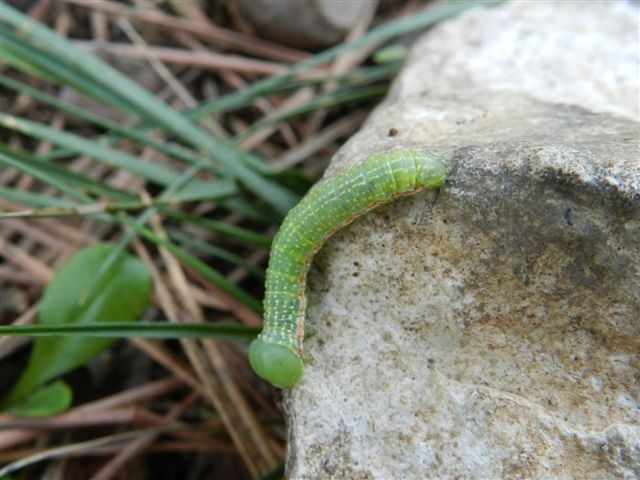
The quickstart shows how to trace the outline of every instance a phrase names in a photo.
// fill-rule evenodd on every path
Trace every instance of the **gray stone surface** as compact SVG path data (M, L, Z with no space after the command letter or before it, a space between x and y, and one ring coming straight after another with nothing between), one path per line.
M629 1L568 0L562 2L540 1L513 1L496 8L470 11L437 27L412 49L412 56L389 99L394 103L397 96L408 97L426 93L436 94L466 91L492 92L506 90L526 93L543 101L579 105L596 112L611 112L638 120L640 116L640 37L640 16L637 5Z
M580 80L586 100L563 100L576 78L568 77L550 91L495 87L494 81L453 84L454 66L444 68L443 86L421 74L423 62L433 62L433 55L415 54L386 102L336 156L327 174L358 162L370 154L392 148L418 147L441 153L447 164L447 184L441 191L404 198L364 216L334 236L318 254L308 280L308 319L316 334L305 342L309 358L301 384L284 397L289 421L288 477L296 479L553 478L567 479L640 478L640 129L633 108L624 113L614 94L609 105L587 93L596 89L607 60L598 58L597 68ZM468 48L476 56L498 24L517 32L499 32L505 38L518 39L523 23L557 31L573 24L579 34L587 23L597 38L603 38L597 22L589 24L582 16L598 16L609 37L611 20L630 7L596 5L593 10L554 4L553 20L547 25L539 11L551 8L528 2L515 2L496 9L470 13L428 33L416 47L416 52L449 51L445 39L459 35L479 39ZM637 92L638 76L620 81ZM543 77L554 64L550 59L536 76ZM503 55L528 55L515 47ZM466 63L454 59L464 76ZM589 54L592 42L582 44Z

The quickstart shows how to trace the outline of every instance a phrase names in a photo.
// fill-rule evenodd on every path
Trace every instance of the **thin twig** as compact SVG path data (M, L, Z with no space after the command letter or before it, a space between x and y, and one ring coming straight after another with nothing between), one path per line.
M154 432L147 435L138 437L125 446L122 450L97 472L91 478L91 480L109 480L114 477L123 466L134 456L143 450L147 449L159 436L160 432ZM192 393L185 398L167 413L162 420L169 426L180 417L198 398L197 394Z
M147 384L94 401L74 408L58 416L57 418L70 419L78 417L83 417L89 414L119 407L123 405L146 401L157 396L165 395L181 387L184 384L175 378L168 378L147 383ZM16 445L30 440L44 433L38 430L15 430L13 431L3 431L2 436L2 442L0 442L0 450L6 450ZM10 418L9 416L0 416L2 423Z
M49 283L53 278L53 271L47 264L25 252L23 248L14 245L5 239L3 235L0 235L0 254L2 254L8 262L12 263L27 271L36 278L43 284Z
M283 171L293 167L305 159L308 158L339 138L344 137L355 131L365 118L366 114L362 110L358 110L338 120L315 134L308 137L296 147L290 149L273 162L274 168L278 171Z
M185 428L183 425L170 425L166 426L140 430L135 430L107 436L92 440L50 449L22 459L7 465L0 470L0 477L4 476L33 464L49 459L66 457L73 452L86 451L97 447L127 440L150 434L159 434Z
M210 23L204 23L172 16L161 12L147 9L131 8L119 3L103 0L93 0L89 3L85 0L62 0L67 3L98 10L110 15L121 16L167 29L171 31L182 30L191 34L220 48L230 48L250 54L288 63L295 63L303 60L308 57L307 53L246 35L216 26Z
M187 51L182 49L167 47L147 47L143 53L136 46L123 43L104 43L99 45L92 41L73 41L77 47L90 51L97 47L106 53L120 57L142 59L152 56L163 62L187 66L197 66L204 69L216 71L220 69L225 69L248 73L268 75L276 75L284 72L290 67L284 64L244 57L237 55L228 55L211 52ZM307 76L320 75L322 71L314 70L308 72Z
M207 393L207 397L212 403L219 414L253 478L263 476L274 468L277 463L268 443L266 434L253 414L244 398L230 377L225 360L215 342L204 340L200 342L181 340L182 344ZM163 248L159 250L168 269L173 285L180 293L179 297L190 318L196 321L205 321L200 308L193 298L181 266L171 254ZM151 220L155 233L160 237L165 237L164 229L158 216L154 216ZM179 314L173 304L174 316L167 316L174 321L179 321Z

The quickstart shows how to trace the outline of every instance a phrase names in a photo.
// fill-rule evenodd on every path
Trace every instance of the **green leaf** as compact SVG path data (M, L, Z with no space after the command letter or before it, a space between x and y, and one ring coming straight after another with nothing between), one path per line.
M61 267L50 285L46 288L39 312L40 324L54 325L117 321L136 320L149 303L151 288L150 276L143 263L135 257L118 253L115 246L108 244L98 244L79 251ZM15 405L19 401L24 401L25 397L37 387L56 377L84 364L101 353L113 343L113 339L85 339L72 336L51 338L39 338L35 340L29 363L18 382L0 404L0 409Z
M6 412L12 415L26 417L44 417L54 415L62 412L66 410L70 407L72 400L72 390L66 383L61 380L57 380L51 384L37 388L33 391L19 403L9 408Z

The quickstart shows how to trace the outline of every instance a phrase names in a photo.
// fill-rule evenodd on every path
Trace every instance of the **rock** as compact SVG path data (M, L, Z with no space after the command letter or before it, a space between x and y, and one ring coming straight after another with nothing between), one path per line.
M327 176L371 154L393 148L420 147L443 155L449 177L443 190L403 198L362 217L334 235L316 257L308 281L308 321L316 333L304 343L309 357L302 382L284 397L289 421L288 479L557 478L640 478L640 129L635 106L599 91L603 69L617 69L619 57L599 58L593 70L563 78L560 71L566 57L587 58L592 41L561 42L555 62L550 51L527 83L496 86L491 73L494 63L475 58L462 62L465 48L475 57L498 35L517 44L500 55L506 78L518 75L517 56L535 58L536 43L519 42L526 31L572 39L590 25L589 34L612 43L627 41L623 20L616 32L608 29L614 18L637 22L637 7L610 3L580 9L572 2L551 5L515 2L493 9L473 11L438 27L422 38L388 99L335 157ZM638 97L638 75L628 72L618 81ZM448 56L456 28L460 37L477 39ZM554 76L553 88L541 88Z
M639 49L640 16L637 6L624 1L573 1L560 4L513 1L497 8L470 11L449 22L443 23L413 48L413 57L396 83L390 99L394 103L397 96L407 97L426 92L430 95L440 93L510 91L523 92L543 101L579 105L597 112L611 112L637 120L640 116L639 85L640 62Z
M368 0L351 0L347 2L338 2L331 0L237 0L226 4L236 18L240 18L255 29L260 36L286 45L306 49L315 49L324 48L337 43L375 7L375 3Z

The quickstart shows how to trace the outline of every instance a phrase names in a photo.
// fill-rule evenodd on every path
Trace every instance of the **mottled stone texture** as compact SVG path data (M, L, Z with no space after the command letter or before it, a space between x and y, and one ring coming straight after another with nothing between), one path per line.
M637 6L628 1L573 0L558 2L516 1L488 10L470 12L440 26L413 47L412 56L389 98L394 102L397 95L404 98L418 94L436 94L474 90L483 92L508 90L525 93L543 101L577 104L596 112L611 112L638 120L640 110L638 77L640 73L639 39L640 17Z
M468 89L430 88L437 78L416 77L420 62L433 60L415 54L389 99L372 116L365 128L347 143L334 160L328 175L373 153L397 147L420 147L440 153L447 162L448 182L442 190L404 198L364 216L334 236L317 256L308 281L308 319L316 334L305 343L309 357L302 383L285 396L289 425L288 477L296 479L552 478L565 479L640 478L640 128L632 109L623 116L591 111L542 91L534 97L527 89L493 89L470 81ZM491 29L511 11L516 29L524 28L527 11L551 8L540 3L518 2L495 9L471 13L427 34L416 47L416 52L436 51L458 22L461 37L490 38L487 32L469 32L470 27ZM590 11L555 5L553 16L570 16L581 32L590 15L593 27L611 21L603 4ZM552 62L545 62L539 75L545 79ZM616 98L611 97L611 111L620 113ZM544 29L539 12L530 16ZM472 53L482 52L482 39ZM610 7L613 16L623 7Z

